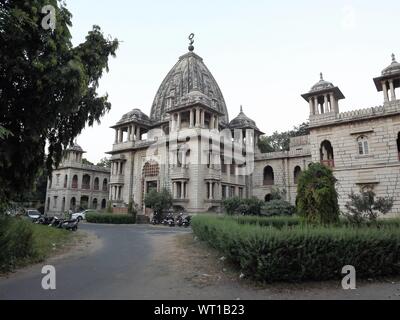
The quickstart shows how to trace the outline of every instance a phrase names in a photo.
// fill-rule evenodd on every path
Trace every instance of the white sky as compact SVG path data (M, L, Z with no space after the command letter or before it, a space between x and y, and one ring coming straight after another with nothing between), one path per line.
M340 87L346 98L340 102L340 111L371 107L383 104L383 95L376 91L372 78L380 75L381 71L391 63L391 54L395 53L400 61L400 44L398 40L400 1L352 1L348 0L320 1L305 0L301 1L221 0L188 1L184 0L156 1L108 0L67 0L67 6L73 15L73 26L71 30L74 44L80 43L94 24L100 25L105 35L109 34L123 41L117 53L117 58L110 61L110 72L104 75L99 90L99 94L108 93L113 108L102 120L102 125L86 128L77 141L87 152L86 157L94 163L105 156L104 152L111 151L115 133L109 127L114 124L126 113L136 107L149 114L156 91L166 75L181 55L187 52L189 33L195 33L195 52L201 56L219 84L227 104L230 120L237 116L241 103L247 115L256 121L259 128L268 134L276 130L284 131L307 120L309 113L308 103L299 96L308 91L319 79L319 73L323 71L325 79Z

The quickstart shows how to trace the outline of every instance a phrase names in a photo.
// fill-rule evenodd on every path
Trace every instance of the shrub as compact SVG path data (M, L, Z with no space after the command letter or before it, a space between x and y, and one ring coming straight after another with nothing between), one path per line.
M345 206L348 211L345 215L349 222L356 225L361 225L367 221L372 222L376 222L379 215L379 213L384 215L390 211L393 207L394 199L391 197L382 198L384 197L375 198L375 193L371 191L367 191L360 194L355 194L353 191L349 196L350 201L347 202Z
M377 228L357 228L335 227L328 228L320 226L301 225L279 229L275 228L249 224L241 225L233 218L222 218L207 216L195 216L192 225L194 232L199 238L220 251L231 261L239 266L245 274L254 279L262 282L283 281L294 281L313 280L317 281L342 278L341 271L344 265L352 265L356 268L358 277L365 278L394 275L400 273L400 234L397 228L388 228L383 232Z
M233 215L237 213L238 213L240 206L243 204L241 199L238 197L232 197L234 198L225 199L223 202L223 206L225 210L228 215Z
M0 271L5 272L13 270L19 263L22 260L28 259L36 255L33 244L33 226L29 221L11 218L0 217Z
M116 214L103 214L91 213L86 215L86 221L90 223L94 223L113 224L135 224L136 222L136 217L132 215Z
M295 212L295 207L288 202L284 200L270 200L272 201L265 203L262 209L262 214L268 216L273 216L284 215L282 216L289 215L293 215Z
M171 208L173 199L171 194L167 189L163 189L161 192L157 192L157 190L153 190L148 193L145 198L145 205L149 208L154 209L152 210L156 213L160 213Z
M253 197L252 198L244 199L241 200L241 204L238 209L240 214L245 215L260 215L261 213L261 209L264 204L265 203L257 198Z
M296 202L297 206L297 213L309 223L315 223L324 224L337 223L339 220L339 214L338 195L335 186L337 181L330 169L318 163L314 163L309 168L300 175L298 183L297 198Z

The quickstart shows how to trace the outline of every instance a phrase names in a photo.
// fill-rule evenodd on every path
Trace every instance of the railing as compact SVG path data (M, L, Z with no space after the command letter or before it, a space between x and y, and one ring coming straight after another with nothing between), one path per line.
M74 189L78 189L78 183L76 182L77 183L72 183L72 188Z
M82 184L82 189L89 190L90 188L90 184Z
M330 168L334 168L335 166L334 160L321 160L321 164L323 164L325 166Z

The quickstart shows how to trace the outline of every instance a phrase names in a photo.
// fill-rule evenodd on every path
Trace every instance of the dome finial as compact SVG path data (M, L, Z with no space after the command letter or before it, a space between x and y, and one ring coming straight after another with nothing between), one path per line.
M324 73L320 72L320 80L323 81L324 79L323 78L323 74Z
M240 113L243 113L243 107L244 106L240 105Z
M395 54L393 52L392 55L392 62L396 62Z
M195 34L193 33L192 32L189 36L190 43L189 48L188 48L190 52L193 52L194 50L194 45L193 47Z

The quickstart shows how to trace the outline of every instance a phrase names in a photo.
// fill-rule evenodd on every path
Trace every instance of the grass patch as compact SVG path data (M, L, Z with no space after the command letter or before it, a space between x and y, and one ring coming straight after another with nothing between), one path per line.
M38 225L34 224L29 221L24 219L6 218L0 218L0 272L8 272L12 271L16 268L43 261L72 239L72 234L67 231L46 226Z
M398 221L392 222L385 220L381 226L356 228L343 226L318 227L305 225L300 223L291 225L287 224L276 218L260 218L250 217L250 219L208 216L197 216L193 218L192 228L197 237L218 250L231 261L240 267L243 272L249 277L262 282L284 281L295 282L309 280L317 281L342 278L341 269L346 265L353 265L356 269L358 278L364 278L396 275L400 274L400 231L397 225Z

